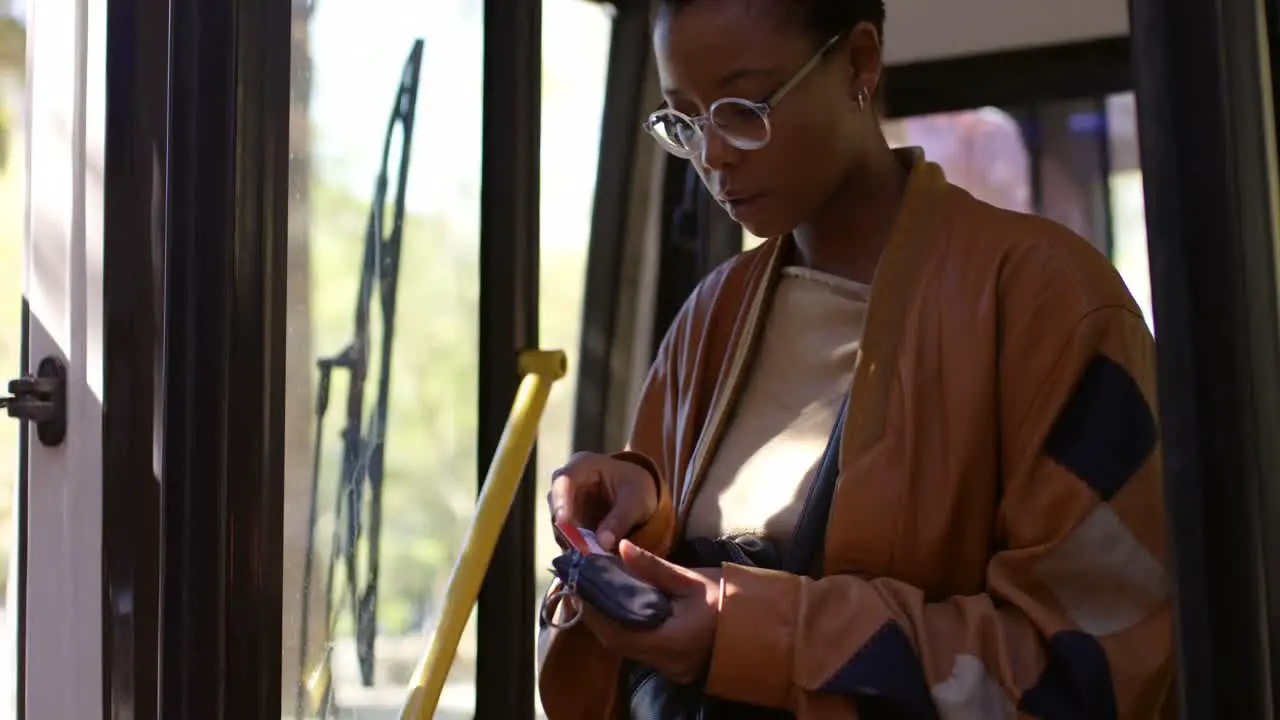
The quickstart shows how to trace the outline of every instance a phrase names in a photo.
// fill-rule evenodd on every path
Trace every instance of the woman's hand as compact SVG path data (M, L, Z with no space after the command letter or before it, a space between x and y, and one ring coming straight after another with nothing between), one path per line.
M633 574L667 593L673 604L673 615L662 625L653 630L633 631L622 629L584 603L579 604L584 622L606 648L653 668L677 683L688 684L701 679L709 663L718 619L721 578L721 568L686 569L667 562L625 540L620 547L621 557Z
M656 480L643 468L633 463L594 453L576 453L565 466L555 472L547 499L553 522L567 522L583 528L593 529L600 544L607 551L614 552L619 540L650 518L656 510L658 499Z

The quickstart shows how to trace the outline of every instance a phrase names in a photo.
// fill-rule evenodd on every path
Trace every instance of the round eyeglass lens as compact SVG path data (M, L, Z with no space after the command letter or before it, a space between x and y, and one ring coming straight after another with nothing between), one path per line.
M742 150L756 150L767 144L770 138L770 126L765 115L765 108L755 103L729 97L716 103L711 108L710 119L720 134L732 145Z
M670 151L683 156L697 151L699 133L690 118L671 110L661 110L651 115L648 124L648 130L659 142L667 146Z

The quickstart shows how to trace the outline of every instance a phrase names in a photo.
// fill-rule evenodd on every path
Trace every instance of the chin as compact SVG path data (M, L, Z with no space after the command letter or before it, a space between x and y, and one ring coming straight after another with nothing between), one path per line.
M751 234L761 238L770 238L789 233L796 223L789 221L792 213L786 211L788 206L775 194L763 194L757 199L745 203L726 203L721 205L731 218Z
M767 219L745 219L733 218L741 227L749 233L759 238L768 239L789 233L792 228L783 226L784 224L775 221L771 222Z

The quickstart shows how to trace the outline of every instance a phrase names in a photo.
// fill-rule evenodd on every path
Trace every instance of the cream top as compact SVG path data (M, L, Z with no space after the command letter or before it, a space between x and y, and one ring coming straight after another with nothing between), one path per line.
M690 537L714 537L741 532L762 533L784 548L788 544L851 380L870 295L870 286L806 268L788 267L783 269L759 343L730 419L689 510L685 534Z

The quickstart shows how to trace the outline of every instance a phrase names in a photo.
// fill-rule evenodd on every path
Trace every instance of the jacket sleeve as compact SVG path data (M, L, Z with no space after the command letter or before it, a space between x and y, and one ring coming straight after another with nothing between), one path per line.
M889 716L907 718L1154 718L1164 712L1172 677L1172 630L1163 536L1162 475L1155 410L1154 343L1133 307L1122 304L1071 316L1054 343L1028 325L1024 336L1003 335L999 376L1002 489L996 522L999 544L987 567L986 594L938 599L897 580L843 575L815 579L731 565L724 567L720 612L707 690L727 699L787 709L809 718L878 717L870 708L895 710Z
M673 541L675 526L672 479L675 475L675 435L679 398L679 356L668 346L680 341L676 336L684 334L676 327L664 340L644 384L628 444L623 452L614 453L614 457L639 465L647 470L657 484L658 502L654 515L644 524L632 530L628 538L637 545L662 557L668 554Z

